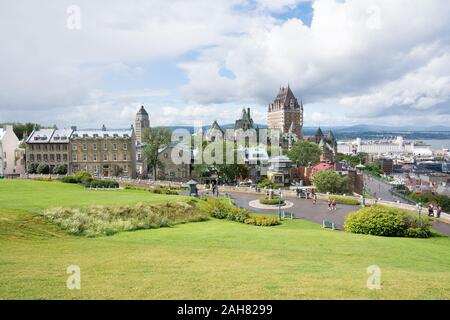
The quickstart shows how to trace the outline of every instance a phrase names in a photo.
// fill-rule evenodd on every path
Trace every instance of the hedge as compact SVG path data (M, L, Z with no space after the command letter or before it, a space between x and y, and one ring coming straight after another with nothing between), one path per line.
M279 196L274 196L273 199L269 199L266 197L260 197L259 201L261 204L268 205L279 205L280 201L280 200ZM281 204L284 204L284 200L283 201L282 199Z
M431 233L430 229L431 223L428 217L419 217L409 212L393 208L377 205L364 208L348 215L345 221L344 226L345 230L352 233L391 237L429 237Z
M355 198L340 196L329 196L329 200L335 200L337 204L354 205L359 205L359 200Z
M94 180L84 183L85 187L96 188L119 188L119 184L117 181L111 180Z

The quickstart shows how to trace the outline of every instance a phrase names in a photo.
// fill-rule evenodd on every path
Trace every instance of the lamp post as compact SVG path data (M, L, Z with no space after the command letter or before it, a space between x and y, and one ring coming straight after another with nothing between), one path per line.
M281 218L281 204L283 195L281 190L280 188L279 201L278 213L280 220Z
M422 204L420 201L418 204L417 202L416 208L418 213L419 219L419 223L420 227L422 227L421 214L422 208Z

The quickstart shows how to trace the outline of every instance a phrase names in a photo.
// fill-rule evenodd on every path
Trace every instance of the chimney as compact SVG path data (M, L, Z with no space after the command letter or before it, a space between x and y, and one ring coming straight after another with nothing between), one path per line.
M247 109L248 117L251 118L250 115L250 108Z
M106 127L103 123L102 127L102 131L106 131Z

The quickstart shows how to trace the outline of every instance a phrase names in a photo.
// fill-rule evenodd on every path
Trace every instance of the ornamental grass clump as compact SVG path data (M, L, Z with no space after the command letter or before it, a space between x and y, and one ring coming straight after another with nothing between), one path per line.
M110 207L106 206L98 206L79 209L80 208L54 208L46 210L41 214L46 218L71 234L92 237L107 235L112 235L118 232L168 227L178 224L190 222L196 222L208 220L208 215L196 207L195 203L191 202L178 201L158 204L140 204L129 206Z

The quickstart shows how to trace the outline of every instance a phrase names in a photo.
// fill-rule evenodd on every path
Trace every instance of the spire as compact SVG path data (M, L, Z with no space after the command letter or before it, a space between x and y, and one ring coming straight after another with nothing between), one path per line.
M323 137L324 135L320 127L319 127L315 135L317 137Z

